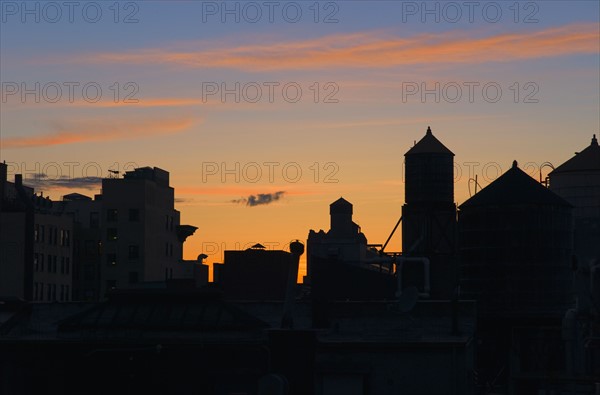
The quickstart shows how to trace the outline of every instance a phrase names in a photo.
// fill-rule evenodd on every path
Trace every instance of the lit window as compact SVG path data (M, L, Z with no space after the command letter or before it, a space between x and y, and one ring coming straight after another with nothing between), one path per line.
M116 265L117 261L117 255L114 253L110 253L106 255L107 259L107 264L111 266L112 266Z
M116 241L118 237L118 232L117 228L107 228L107 240L110 241Z

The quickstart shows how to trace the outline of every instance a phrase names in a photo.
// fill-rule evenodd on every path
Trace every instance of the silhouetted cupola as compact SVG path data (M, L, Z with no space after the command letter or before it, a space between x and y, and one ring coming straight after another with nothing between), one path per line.
M446 147L434 136L430 127L427 128L426 135L409 150L405 155L405 172L406 176L405 193L405 203L431 203L435 202L452 204L454 200L454 154Z

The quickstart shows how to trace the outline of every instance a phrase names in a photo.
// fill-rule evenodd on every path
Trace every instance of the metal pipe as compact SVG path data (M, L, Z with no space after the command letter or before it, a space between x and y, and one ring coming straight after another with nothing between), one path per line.
M428 298L430 295L430 260L425 257L412 257L394 256L392 257L380 257L367 260L366 263L391 263L396 265L396 272L398 281L397 296L400 296L402 292L402 270L405 262L423 262L424 274L424 292L419 293L419 296Z
M430 294L430 262L428 258L422 257L403 257L401 256L396 258L398 262L396 262L397 268L398 288L397 293L399 297L402 292L402 271L404 262L423 262L424 272L424 292L418 294L420 296L429 298Z

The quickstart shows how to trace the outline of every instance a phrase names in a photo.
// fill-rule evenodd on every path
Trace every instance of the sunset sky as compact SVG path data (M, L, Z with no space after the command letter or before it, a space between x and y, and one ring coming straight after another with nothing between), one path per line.
M274 249L287 249L291 239L306 240L309 230L329 229L329 204L342 196L354 204L354 217L371 243L383 243L398 220L404 200L403 154L431 128L435 136L455 153L455 197L458 204L469 198L468 179L476 174L484 187L517 160L523 169L537 178L540 164L547 161L557 166L588 145L593 134L600 134L600 10L598 1L470 2L339 1L255 2L148 1L128 2L78 2L71 10L61 2L2 2L0 42L1 117L1 159L9 164L9 180L16 173L24 173L25 181L56 200L68 193L99 194L100 184L81 177L108 176L108 170L130 170L134 167L155 166L169 171L183 222L199 228L185 243L185 257L190 260L205 252L209 263L222 261L222 252L260 242ZM401 251L399 231L388 250ZM251 206L248 202L268 200L271 193L271 203ZM46 173L46 179L36 180L36 173Z

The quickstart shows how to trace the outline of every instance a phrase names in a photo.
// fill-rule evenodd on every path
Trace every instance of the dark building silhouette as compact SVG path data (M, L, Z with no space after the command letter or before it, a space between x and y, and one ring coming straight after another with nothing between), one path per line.
M438 140L429 127L425 136L405 154L405 203L402 209L402 244L403 256L414 256L429 257L431 264L431 296L435 298L452 298L456 285L456 206L454 202L454 154ZM419 276L419 271L409 269L411 273L404 277L409 278Z
M519 169L515 160L512 168L460 206L461 293L464 297L478 299L482 313L521 314L561 314L572 301L571 272L570 262L572 249L571 205Z
M107 302L94 304L78 303L23 306L14 319L0 328L0 392L4 394L35 394L40 393L73 394L181 394L196 393L221 395L257 393L259 380L269 372L269 350L265 347L264 332L269 326L261 320L222 300L217 294L202 291L130 290L109 294Z
M575 381L591 383L600 376L600 225L600 147L594 134L590 145L557 168L549 174L550 189L568 201L573 205L574 229L574 253L573 267L575 274L574 288L577 300L575 305L567 311L563 320L563 337L566 349L566 373Z
M396 290L396 282L392 260L382 261L372 245L368 244L366 236L361 232L360 226L352 221L353 205L342 197L330 204L330 230L326 232L322 230L318 232L310 230L307 243L307 275L306 282L310 284L311 296L315 304L316 315L320 317L325 313L320 309L326 309L328 301L339 300L373 300L394 299Z
M454 202L453 155L428 129L426 135L405 154L406 188L401 218L384 245L370 244L353 217L353 205L343 197L330 204L331 229L308 232L306 284L296 285L299 258L305 247L298 241L290 243L290 251L268 251L260 244L243 251L225 251L224 263L214 265L214 284L207 284L206 254L193 261L181 260L181 245L197 228L180 224L167 172L156 168L139 168L120 179L105 179L103 194L93 199L77 194L66 195L58 204L36 195L17 176L14 184L6 181L6 166L0 166L0 219L14 232L2 232L0 287L34 295L36 281L49 273L40 272L36 251L73 246L73 285L77 293L118 285L103 301L44 303L4 299L0 305L0 393L44 393L79 394L131 393L283 395L478 394L589 394L600 391L600 268L598 257L600 214L600 152L595 135L591 145L551 173L549 189L519 169L515 160L512 168L461 205L458 213ZM403 230L403 252L383 252L400 222ZM42 244L42 225L73 230ZM97 276L84 277L86 265L97 270ZM147 273L141 281L130 272ZM74 228L61 221L74 220Z
M600 146L595 134L590 145L554 170L549 175L550 189L573 205L574 229L574 254L579 262L588 265L592 259L600 259L600 208Z
M213 264L213 280L216 286L223 291L226 298L234 300L284 300L288 286L288 278L293 262L291 252L279 250L267 250L262 245L258 244L250 248L240 251L229 250L224 252L224 260L222 264L217 263Z
M73 219L64 213L60 205L46 197L34 194L34 189L23 184L22 174L15 175L15 183L7 181L7 165L1 162L0 170L0 299L19 299L42 302L67 301L71 300L72 288L73 246Z
M330 204L330 230L325 233L322 229L318 232L310 230L307 243L307 282L310 282L313 269L313 261L316 257L321 258L334 258L345 263L355 265L359 265L367 259L367 252L368 246L366 237L361 231L360 226L353 222L353 205L341 196L339 199Z
M123 178L106 178L102 180L102 209L101 214L104 226L102 238L104 264L102 264L100 288L101 295L113 288L122 288L134 286L139 282L149 282L164 281L175 278L179 264L183 257L183 244L187 237L193 234L197 227L180 224L180 212L175 209L175 189L169 185L169 172L156 167L141 167L125 173Z
M74 246L73 267L73 300L86 301L95 301L100 299L102 295L100 291L101 287L102 255L102 243L105 218L100 215L102 211L102 204L101 195L96 195L96 199L77 193L65 194L60 204L64 206L66 212L74 218L74 232L73 242Z
M510 379L516 393L528 393L536 388L548 372L561 370L564 359L564 349L560 337L560 321L564 312L573 301L571 264L572 238L571 205L519 169L515 160L512 168L460 206L459 218L460 238L460 271L461 297L476 300L478 304L478 335L479 339L478 364L481 379L488 383L496 383L506 390Z
M10 319L0 323L0 391L7 394L59 393L64 395L153 393L180 394L198 393L219 395L246 394L252 395L369 394L425 393L435 395L468 395L473 393L474 303L462 301L458 306L458 332L454 334L449 302L420 301L410 312L400 312L394 302L337 302L332 306L330 328L316 330L311 326L309 305L305 302L298 304L296 329L279 329L283 302L233 302L224 300L216 292L192 290L118 290L109 293L106 302L86 303L26 304L19 306L0 305L0 320L10 312Z

